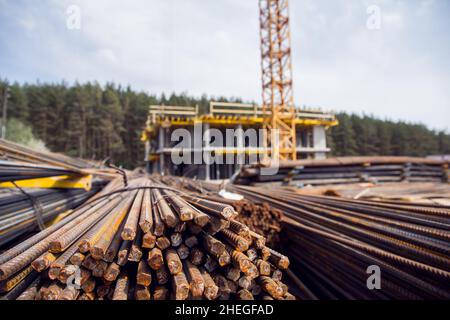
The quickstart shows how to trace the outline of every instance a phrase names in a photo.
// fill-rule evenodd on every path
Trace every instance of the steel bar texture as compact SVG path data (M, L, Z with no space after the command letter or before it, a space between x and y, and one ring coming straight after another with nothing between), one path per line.
M0 283L10 284L4 287L13 291L13 283L17 289L11 295L6 292L5 299L58 300L127 300L202 299L211 300L240 299L244 300L263 299L292 299L287 286L281 282L280 274L289 266L288 258L266 246L266 240L235 220L238 213L225 200L221 203L220 198L208 199L174 188L169 188L162 178L134 175L129 177L128 188L124 188L122 179L114 180L91 200L50 230L46 231L0 255ZM30 272L39 272L37 279L26 276Z
M94 184L93 188L89 191L79 189L69 190L47 189L32 189L26 190L29 197L15 190L7 190L0 194L0 247L23 235L36 229L37 227L37 214L41 214L44 223L48 223L61 214L77 207L85 202L100 190L102 184ZM37 212L31 201L30 197L39 202L41 210L41 212Z
M93 196L110 180L117 176L114 170L104 169L98 163L70 157L55 153L38 151L0 139L0 247L8 247L20 238L29 237L38 227L42 229L58 220L58 216L80 206ZM22 243L20 247L28 247Z
M50 177L68 175L78 175L79 173L75 171L69 170L61 167L45 165L33 164L21 162L0 160L0 182L11 181L16 181L37 178Z
M390 201L386 202L348 199L326 196L302 195L292 190L281 188L270 189L241 186L228 186L229 191L240 193L255 202L266 202L283 212L283 232L281 242L282 251L292 260L291 270L316 297L324 299L450 299L450 207ZM367 281L370 275L367 270L372 265L380 268L381 290L368 290ZM273 253L269 261L276 265L281 262Z
M0 159L11 163L11 165L22 166L16 173L21 171L24 176L27 173L32 174L36 174L36 170L40 170L42 174L46 171L55 173L55 171L66 171L71 174L76 173L80 175L86 175L95 174L96 176L111 180L115 178L115 171L104 167L103 163L71 157L61 154L45 151L38 151L0 138ZM0 163L0 182L2 177L2 170L5 170L6 175L8 169L2 160Z
M434 160L425 158L403 157L342 157L340 158L332 158L321 160L280 161L280 163L275 164L278 169L277 174L271 175L267 175L261 174L261 168L270 167L270 163L262 163L243 167L239 175L236 180L238 184L260 186L268 184L289 185L327 185L366 182L383 183L400 182L404 181L415 182L448 182L449 172L449 161Z

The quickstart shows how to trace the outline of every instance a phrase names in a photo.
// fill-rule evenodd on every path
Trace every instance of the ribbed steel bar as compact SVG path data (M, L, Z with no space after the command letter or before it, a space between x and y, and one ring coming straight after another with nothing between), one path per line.
M343 157L339 158L330 158L322 160L312 160L282 161L276 164L277 174L271 175L265 175L261 173L262 168L270 167L270 163L261 163L244 166L236 180L239 184L255 185L273 184L283 185L294 184L311 185L344 184L348 183L369 182L375 182L379 183L390 182L412 181L423 182L447 182L449 164L448 160L434 160L425 158L405 157Z
M450 221L448 217L449 209L444 206L424 207L410 203L399 202L381 203L374 201L361 201L334 197L301 195L291 190L278 188L274 191L258 188L239 186L230 186L228 190L240 193L257 202L265 202L281 210L285 214L284 225L283 247L287 255L293 259L293 269L319 297L325 298L364 299L417 299L448 299L450 284ZM372 265L378 265L382 271L382 290L368 290L365 283L368 277L367 268Z
M136 175L129 178L128 188L118 183L103 189L94 201L73 212L75 218L38 236L1 257L0 280L8 281L30 266L42 273L39 277L45 279L47 270L49 279L31 287L23 286L22 298L50 300L57 299L103 300L196 299L204 298L209 300L222 299L292 299L287 286L281 282L280 271L289 268L289 258L267 247L265 238L236 220L237 212L227 201L205 199L167 186L161 177L148 177ZM70 286L69 278L81 276L79 290Z

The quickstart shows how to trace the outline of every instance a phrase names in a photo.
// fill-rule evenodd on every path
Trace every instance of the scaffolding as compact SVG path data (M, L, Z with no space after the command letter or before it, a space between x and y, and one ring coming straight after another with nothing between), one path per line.
M150 106L148 119L142 138L146 145L145 160L149 172L160 172L164 174L182 175L204 179L225 179L230 177L243 165L252 163L263 159L268 152L263 135L258 135L257 140L251 144L246 137L247 129L254 129L259 132L264 132L263 128L265 119L263 107L255 104L211 102L207 108L199 108L199 106L174 106L156 105ZM324 158L329 150L326 145L326 129L338 124L334 114L318 110L296 109L293 122L297 143L295 147L296 157L300 159L311 158L317 159ZM172 154L185 154L200 155L206 152L227 157L229 163L220 163L174 164L171 159ZM195 136L196 128L200 127L203 134L210 129L218 130L226 135L226 129L232 129L243 134L237 134L233 143L219 146L211 146L203 140L203 136ZM194 137L188 146L179 147L179 141L173 138L175 130L180 128L185 129Z

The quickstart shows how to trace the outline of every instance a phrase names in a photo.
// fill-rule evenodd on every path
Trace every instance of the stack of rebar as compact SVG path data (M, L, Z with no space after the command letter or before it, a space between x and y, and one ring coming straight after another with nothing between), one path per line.
M267 243L271 246L277 246L279 243L279 238L282 227L282 212L279 210L272 207L267 203L260 204L245 200L234 202L233 207L239 212L238 221L248 226L251 230L263 235L267 238Z
M281 219L282 221L282 212L272 207L267 203L260 203L248 201L244 199L238 200L226 199L218 195L219 192L223 186L214 183L203 181L198 181L186 178L169 177L160 177L164 183L188 192L193 192L199 197L209 200L226 203L234 207L239 214L236 218L236 220L246 225L253 231L264 236L267 240L267 244L272 247L277 246L279 242L279 234L282 228Z
M92 187L89 191L82 189L27 189L24 193L17 189L4 189L0 194L0 247L27 233L45 225L60 214L77 207L83 203L99 191L103 183L94 183Z
M44 151L38 151L6 140L0 139L0 158L4 160L26 162L31 163L52 165L69 169L76 170L93 167L93 163L92 162L55 153Z
M404 157L344 157L340 158L332 158L321 160L303 160L282 162L274 164L278 170L276 174L270 174L266 175L261 171L266 167L262 164L251 165L243 167L239 175L236 180L238 184L258 186L267 184L284 185L322 185L341 184L365 182L384 183L400 182L404 181L415 182L448 182L449 162L445 160L436 160L424 158Z
M236 211L229 204L208 200L168 187L155 178L140 177L130 180L127 187L123 187L121 179L113 181L93 199L83 205L66 218L0 255L0 290L5 293L3 299L36 300L118 300L135 299L139 300L190 299L239 299L243 300L264 299L294 299L282 281L282 270L288 269L289 261L287 257L267 247L265 238L249 230L247 226L236 221Z
M12 169L12 175L21 177L24 174L36 175L36 171L38 171L37 175L51 171L56 175L61 175L60 173L65 172L72 174L85 175L94 174L98 177L110 180L115 177L115 170L105 168L103 163L99 162L71 157L62 154L45 151L38 151L25 146L10 142L6 140L0 139L0 180L3 174L7 175L8 169ZM14 166L18 169L14 175L14 168L10 166ZM43 177L50 175L44 175Z
M114 179L117 175L116 170L111 168L101 168L95 163L62 155L55 153L38 151L4 140L0 139L0 249L11 245L13 241L19 240L27 237L38 228L43 229L59 215L79 206L91 197L103 187L107 180ZM75 182L80 180L84 181L75 186Z
M292 259L292 269L296 274L317 297L324 299L450 299L450 207L388 201L367 201L346 199L323 196L306 196L281 188L270 191L266 189L237 186L232 186L230 190L244 195L250 200L266 202L284 212L283 253ZM377 281L370 278L373 272L380 269L379 277L381 289L372 286Z
M67 169L61 167L45 165L32 164L20 162L0 160L0 182L15 181L40 178L60 176L69 175L78 175L78 172Z

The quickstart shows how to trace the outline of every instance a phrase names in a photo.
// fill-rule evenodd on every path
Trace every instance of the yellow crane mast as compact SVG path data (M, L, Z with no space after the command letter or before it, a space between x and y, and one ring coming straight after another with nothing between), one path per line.
M265 146L267 149L267 156L273 157L278 154L280 160L296 160L297 156L296 143L296 126L295 122L296 116L293 94L290 29L289 24L289 9L288 0L259 0L260 14L261 59L262 75L262 90L265 137Z

